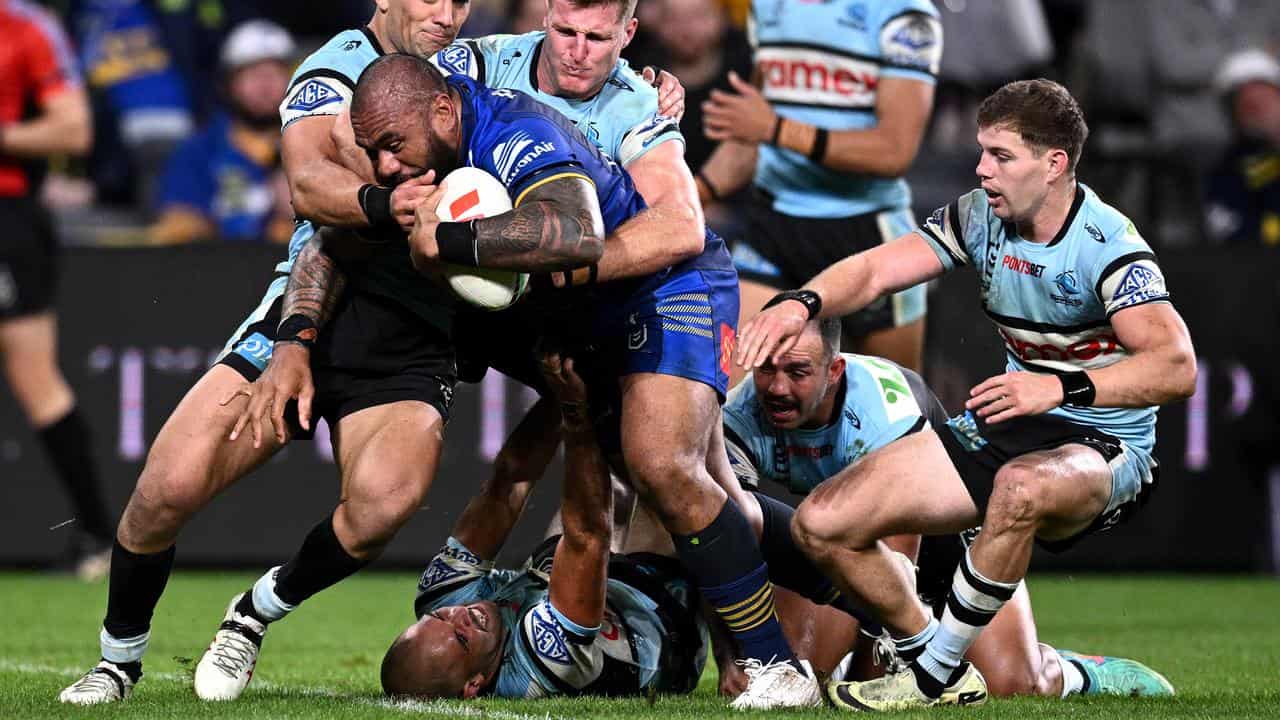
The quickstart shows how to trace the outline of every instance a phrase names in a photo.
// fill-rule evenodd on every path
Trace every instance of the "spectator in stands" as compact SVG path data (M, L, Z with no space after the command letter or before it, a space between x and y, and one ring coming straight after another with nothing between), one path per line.
M56 241L49 216L38 204L34 184L25 164L59 154L86 154L92 143L92 123L88 100L68 41L54 16L27 0L0 0L0 111L0 227L5 228L0 240L0 362L12 393L37 434L55 470L70 495L75 509L76 531L70 561L83 578L96 579L106 575L114 531L106 513L86 423L76 408L75 397L58 367L56 317L53 309L56 274Z
M157 192L158 219L148 233L155 243L180 243L216 238L235 242L287 242L293 228L286 184L274 180L280 173L278 107L286 92L296 46L287 30L267 20L252 20L235 27L223 45L220 62L227 111L216 114L204 129L178 147L171 157Z
M1214 84L1223 95L1235 132L1235 140L1224 161L1210 175L1206 186L1205 223L1211 239L1221 242L1280 246L1280 64L1276 57L1263 50L1253 49L1231 55L1223 65Z
M513 34L521 34L544 29L544 19L547 13L547 0L508 0L506 10L508 25L504 31Z

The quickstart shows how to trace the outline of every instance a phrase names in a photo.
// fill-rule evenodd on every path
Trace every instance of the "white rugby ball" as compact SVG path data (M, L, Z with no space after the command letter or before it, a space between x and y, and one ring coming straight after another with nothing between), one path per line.
M440 220L457 222L494 216L512 210L512 202L505 187L493 176L478 168L463 166L449 173L442 182L443 196L436 212ZM443 274L451 290L461 299L476 307L487 310L501 310L515 303L527 289L528 274L506 270L447 265Z

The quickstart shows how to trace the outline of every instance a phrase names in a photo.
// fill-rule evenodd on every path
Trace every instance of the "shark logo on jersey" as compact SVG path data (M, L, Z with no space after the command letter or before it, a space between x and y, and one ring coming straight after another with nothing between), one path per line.
M1075 297L1080 294L1079 283L1074 270L1069 270L1058 274L1053 282L1061 294L1057 295L1050 293L1051 300L1060 304L1075 306L1083 306L1083 301Z
M545 604L530 614L533 646L538 655L552 662L565 665L570 664L570 658L563 629L550 618L551 614L549 604Z
M286 109L306 112L311 112L323 106L344 101L342 95L323 80L313 78L302 85L294 94L289 101Z
M1134 264L1128 270L1116 289L1113 302L1113 309L1128 307L1146 302L1150 300L1167 297L1168 293L1165 287L1163 279L1156 271L1149 267L1139 264Z
M453 74L464 75L469 75L471 55L466 47L459 45L451 45L438 53L437 59L441 68Z

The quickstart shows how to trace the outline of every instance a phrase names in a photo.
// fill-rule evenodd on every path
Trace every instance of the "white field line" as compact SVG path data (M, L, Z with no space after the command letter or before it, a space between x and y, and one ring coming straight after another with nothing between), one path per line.
M561 716L536 715L471 706L462 702L446 700L423 701L362 698L350 697L363 704L397 712L442 714L457 717L479 717L496 720L569 720ZM0 672L40 675L54 675L72 678L82 675L86 670L72 667L58 667L36 663L20 662L0 658ZM253 683L254 688L296 695L336 698L345 698L344 694L334 689L318 686L302 686L284 685L261 680ZM144 675L146 680L175 683L191 683L190 675L172 672L163 673L149 672Z

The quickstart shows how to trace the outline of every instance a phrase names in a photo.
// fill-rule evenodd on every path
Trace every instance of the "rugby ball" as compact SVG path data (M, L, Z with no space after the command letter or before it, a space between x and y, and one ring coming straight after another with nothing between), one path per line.
M449 173L442 182L443 195L436 213L441 220L458 222L494 216L512 210L512 202L505 187L493 176L478 168L463 166ZM451 290L461 299L476 307L487 310L501 310L515 303L528 287L528 274L506 270L447 265L442 274Z

